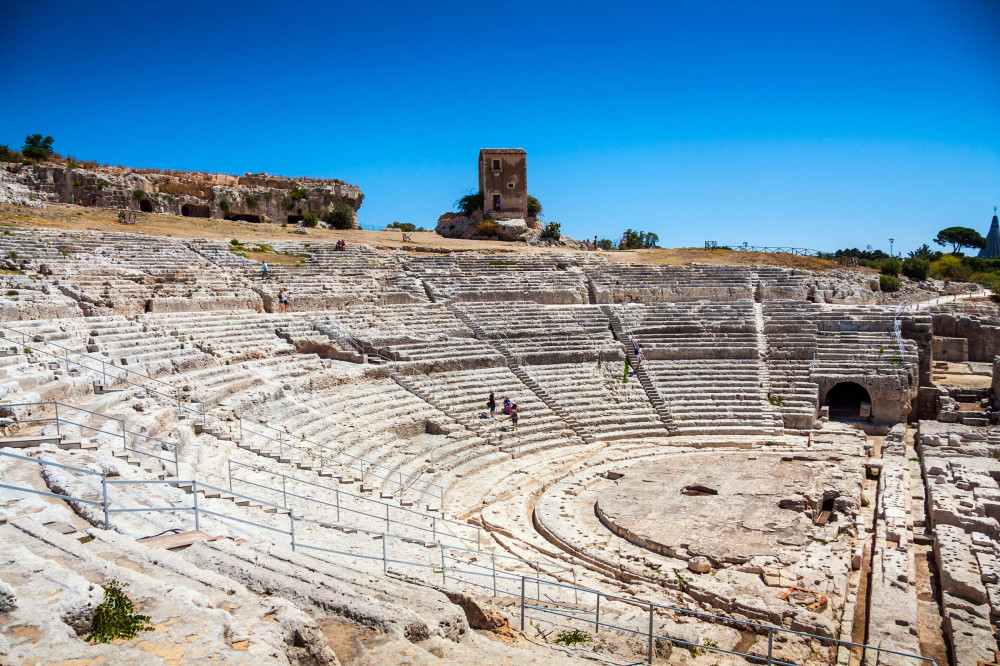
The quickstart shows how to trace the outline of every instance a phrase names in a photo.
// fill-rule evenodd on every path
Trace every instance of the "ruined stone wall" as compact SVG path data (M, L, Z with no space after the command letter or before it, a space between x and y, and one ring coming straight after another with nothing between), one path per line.
M11 164L3 167L6 173L5 179L26 187L38 200L56 203L75 203L82 200L85 204L108 208L126 208L148 212L163 212L180 216L243 220L251 222L276 222L297 221L304 212L313 211L321 216L338 202L345 202L357 212L364 196L358 187L341 182L286 178L264 174L247 174L243 177L195 172L149 173L115 167L88 169L46 164L34 165ZM286 198L296 188L302 196L292 199Z
M964 338L968 340L968 360L975 362L992 362L995 355L1000 346L1000 327L997 323L954 313L933 313L933 328L935 336L959 338Z

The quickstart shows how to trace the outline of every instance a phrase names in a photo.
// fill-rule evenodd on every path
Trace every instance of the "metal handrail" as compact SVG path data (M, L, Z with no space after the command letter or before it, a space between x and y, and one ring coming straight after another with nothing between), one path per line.
M61 424L72 426L117 437L118 435L93 426L68 420L64 417L60 417L58 411L59 406L74 411L82 412L120 423L123 450L151 457L166 463L172 462L174 466L175 476L179 475L179 444L173 442L130 430L126 428L124 419L93 411L58 401L47 401L45 402L10 403L0 403L0 408L42 406L52 405L55 412L54 416L50 418L34 419L22 419L15 417L16 421L8 425L35 423L46 423L55 422L58 437L62 437ZM164 445L175 454L172 459L165 458L152 453L128 446L127 435Z
M108 368L112 370L111 374L113 381L120 381L148 392L177 402L178 409L185 410L205 418L206 414L204 401L199 400L185 399L192 404L201 404L201 411L192 409L183 404L180 390L173 385L136 371L109 363L103 359L86 354L38 337L32 334L9 327L0 324L0 329L14 333L22 336L22 347L30 349L32 353L37 352L65 363L68 372L70 368L70 362L69 353L90 361L98 362L102 365L99 370L74 359L72 364L92 372L101 372L104 384L107 384ZM128 379L128 375L135 375L141 378L171 388L177 394L173 395L162 392L140 383ZM41 349L36 349L27 346L29 339L32 344L43 344L52 346L63 351L63 356ZM125 372L124 376L115 376L115 370Z
M287 435L295 441L302 442L318 448L321 467L326 461L325 452L330 451L334 456L328 456L332 462L338 456L345 456L357 463L360 476L359 480L363 482L366 471L377 478L397 483L401 493L405 490L402 474L383 465L368 461L361 457L344 451L333 449L328 446L282 430L273 426L251 421L254 426L264 428L278 433L278 438L249 429L244 423L244 417L238 417L240 430L241 441L245 432L261 437L270 442L275 442L279 444L279 453L283 453L284 447L287 446L314 457L315 452L282 439L281 435ZM438 492L437 498L443 503L444 489L438 484L432 484L428 483L425 491L429 492L431 488L437 488ZM386 470L385 474L371 472L372 468ZM394 472L397 479L391 478Z
M794 665L773 658L773 639L776 634L791 634L820 642L872 650L914 659L937 666L933 658L778 627L605 593L595 589L542 578L542 564L506 555L498 556L502 560L513 560L522 565L535 565L535 576L512 576L510 571L496 569L497 554L421 540L390 533L360 529L328 522L302 518L289 509L289 529L286 530L243 518L219 513L198 505L198 487L223 492L227 490L193 480L189 481L171 480L161 481L108 479L105 474L41 459L27 457L0 451L0 455L42 465L50 465L102 477L102 501L1 484L3 488L24 493L55 497L65 501L86 503L104 508L106 530L110 528L110 518L113 513L128 512L135 513L167 511L194 511L195 529L199 531L201 514L260 528L290 537L292 551L303 548L360 559L381 560L386 574L390 563L438 571L442 573L442 583L447 587L449 572L453 582L487 589L491 587L464 580L459 575L491 577L494 596L500 592L497 582L503 580L520 580L520 623L523 632L528 610L585 623L599 632L602 627L648 636L648 661L652 664L654 640L662 640L727 654L748 655L708 645L700 645L658 634L652 629L656 610L683 614L729 625L739 624L768 634L767 664ZM193 506L114 508L108 498L107 489L107 485L191 484L193 496ZM295 521L336 529L347 529L382 538L382 557L332 549L296 541ZM649 608L649 621L646 631L600 621L600 599ZM440 552L440 564L389 558L388 545L390 541L435 546ZM592 621L589 610L572 608L566 604L552 603L555 608L540 605L542 585L572 592L577 603L580 595L594 594L596 602ZM448 559L472 566L477 565L446 554L446 550L490 556L491 566L479 565L478 571L447 566ZM278 505L245 495L229 493L256 503L281 509ZM526 593L529 584L536 586L536 603L531 603ZM545 571L545 575L569 571L576 572L570 566L551 571ZM763 657L752 655L763 662Z
M231 490L234 481L257 487L266 490L282 493L284 507L287 508L287 497L293 497L336 509L339 523L341 510L380 520L385 520L387 524L396 523L437 535L439 531L436 525L441 524L475 530L476 534L475 538L465 537L455 534L451 535L462 541L475 541L478 547L481 543L481 528L470 524L428 514L415 509L395 505L372 498L352 493L304 479L287 475L257 466L229 459L228 464L228 475ZM306 485L334 493L337 501L333 504L317 499L288 492L287 487L289 481ZM244 479L235 477L232 469L233 465L281 478L281 487L277 488ZM340 496L375 504L384 508L386 512L384 516L344 507L340 503ZM431 521L431 528L396 519L390 519L389 509L406 514L412 514Z

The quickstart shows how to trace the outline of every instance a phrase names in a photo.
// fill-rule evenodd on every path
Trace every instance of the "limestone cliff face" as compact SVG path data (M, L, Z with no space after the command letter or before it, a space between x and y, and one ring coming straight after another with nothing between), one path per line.
M358 187L337 180L293 179L265 174L248 174L237 176L199 172L136 170L119 167L71 168L67 165L53 164L25 165L6 163L2 180L11 187L26 191L42 202L71 203L82 200L103 207L138 209L147 212L163 212L183 216L241 220L253 222L298 222L304 212L312 211L321 215L338 202L346 202L357 212L365 196Z

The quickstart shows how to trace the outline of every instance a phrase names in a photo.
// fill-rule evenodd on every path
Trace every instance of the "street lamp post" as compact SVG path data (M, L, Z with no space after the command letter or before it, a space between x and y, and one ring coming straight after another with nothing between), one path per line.
M890 244L890 257L894 256L892 248L893 248L894 238L889 238Z

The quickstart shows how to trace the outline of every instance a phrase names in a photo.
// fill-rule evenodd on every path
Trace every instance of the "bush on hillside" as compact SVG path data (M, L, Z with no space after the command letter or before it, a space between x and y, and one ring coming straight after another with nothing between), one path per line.
M880 270L881 274L896 277L898 276L902 268L902 262L898 259L894 257L889 257L880 261Z
M499 232L499 228L496 222L491 218L485 217L475 226L475 236L490 237L497 236Z
M965 265L960 257L948 253L930 264L930 275L938 279L963 281L968 279L972 275L972 271Z
M354 209L348 204L344 202L336 202L332 208L323 215L323 220L330 228L343 230L354 228L356 219Z
M244 201L248 208L252 209L256 209L259 205L259 201L256 196L250 194L244 195Z
M545 225L541 233L541 238L557 240L561 237L561 224L556 222L547 222Z
M23 158L21 154L16 151L10 149L8 145L0 144L0 162L8 162L15 163L20 162Z
M306 211L302 216L302 226L307 227L317 227L319 220L319 216L316 212L312 211Z
M232 207L231 202L227 199L224 198L219 201L219 208L225 213L229 213Z
M907 277L918 280L923 280L927 278L930 270L930 261L924 258L918 256L909 258L902 262L902 272Z
M884 292L894 292L900 290L902 285L901 280L897 277L890 275L882 274L880 277L880 289Z

